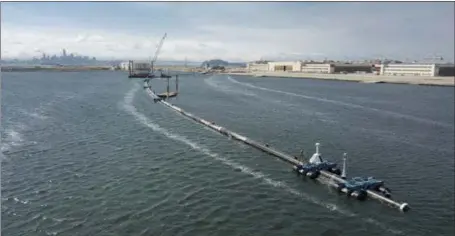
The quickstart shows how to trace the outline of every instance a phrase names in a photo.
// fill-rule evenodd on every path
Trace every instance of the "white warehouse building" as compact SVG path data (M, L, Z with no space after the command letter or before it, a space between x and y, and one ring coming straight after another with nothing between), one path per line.
M303 64L301 68L301 72L306 73L316 73L329 74L334 73L335 68L334 65L330 64Z
M287 62L269 62L269 71L289 71L300 72L302 67L302 62L300 61L291 61Z
M268 71L269 69L269 63L267 62L249 62L251 63L247 63L247 70L251 72L258 71Z
M409 76L438 76L439 72L439 66L436 64L382 64L380 65L379 74L382 75L390 75L394 76L398 75Z
M119 65L120 69L123 70L129 70L130 64L131 62L133 66L133 70L138 71L146 71L150 69L151 67L151 63L146 61L127 61L125 62L121 62Z
M302 61L288 61L286 62L269 62L268 65L268 70L271 71L282 71L293 72L314 73L322 73L327 74L334 73L335 68L333 64L312 63L310 64L303 63Z

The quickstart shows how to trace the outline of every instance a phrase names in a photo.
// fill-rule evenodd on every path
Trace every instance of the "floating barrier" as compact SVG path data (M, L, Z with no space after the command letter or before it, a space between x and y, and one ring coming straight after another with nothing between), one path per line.
M217 132L230 138L235 139L260 150L277 157L293 165L294 171L302 176L317 180L326 184L334 188L341 193L345 193L348 197L352 197L358 200L364 200L368 197L379 201L405 212L411 209L407 203L400 203L391 199L391 192L388 188L384 186L384 181L377 180L372 177L365 178L359 177L355 177L350 179L346 179L346 170L347 154L343 154L343 166L342 170L336 167L336 164L323 160L319 150L319 143L316 143L316 151L307 163L297 160L297 157L289 155L270 147L268 144L262 144L251 139L229 130L212 122L206 120L196 116L174 105L159 98L149 87L144 85L147 91L153 98L155 102L159 102L184 116Z

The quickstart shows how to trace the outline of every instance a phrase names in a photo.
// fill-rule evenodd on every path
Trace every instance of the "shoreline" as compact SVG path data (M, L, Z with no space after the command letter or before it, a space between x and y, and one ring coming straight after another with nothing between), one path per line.
M112 70L110 66L1 66L1 71L4 72L26 72L47 71L66 72L85 71L107 71Z
M223 73L221 74L236 75L243 75L257 77L281 77L285 78L306 79L315 79L337 81L342 81L364 83L378 84L378 83L401 84L423 85L426 86L434 86L455 87L455 77L451 76L443 77L429 77L417 76L413 77L407 76L386 76L367 74L314 74L294 72L253 72L239 73L229 72L227 73Z

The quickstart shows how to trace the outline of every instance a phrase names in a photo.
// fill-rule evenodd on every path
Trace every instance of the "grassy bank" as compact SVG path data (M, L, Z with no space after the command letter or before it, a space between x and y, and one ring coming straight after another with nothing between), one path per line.
M251 72L253 73L227 73L225 74L240 75L248 75L258 77L275 77L298 78L307 78L316 79L333 80L346 81L368 83L384 83L407 84L425 85L442 86L454 86L455 77L431 77L417 76L413 77L407 76L384 76L368 74L313 74L293 72L261 72L263 73L255 72L257 73Z

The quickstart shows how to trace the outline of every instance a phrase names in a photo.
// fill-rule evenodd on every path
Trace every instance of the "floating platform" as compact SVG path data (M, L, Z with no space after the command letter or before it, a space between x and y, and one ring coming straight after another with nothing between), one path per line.
M143 88L146 89L150 90L154 95L154 101L156 102L168 99L169 98L177 97L179 92L178 87L179 76L178 75L174 76L176 77L175 91L170 91L170 87L169 80L171 76L167 77L166 76L167 82L167 87L166 92L161 93L157 94L156 93L152 91L152 87L150 83L150 79L145 79Z
M171 78L172 76L171 75L167 75L162 73L162 75L161 73L159 77L162 78Z
M166 92L158 94L156 96L162 99L168 98L175 97L178 95L178 92Z
M127 77L130 78L155 78L156 76L152 74L147 73L145 74L131 74Z
M250 146L277 157L291 164L296 172L304 176L310 177L337 189L340 192L346 193L348 197L353 197L359 200L363 200L368 197L378 200L388 205L396 208L404 212L408 211L410 208L407 203L400 203L390 198L390 191L383 186L383 181L378 181L371 178L362 178L356 177L349 180L345 180L346 155L344 156L343 171L340 177L340 170L335 168L331 163L324 162L321 157L318 148L319 144L316 144L316 152L307 164L297 160L297 157L289 155L285 153L272 148L267 144L262 144L232 131L196 116L184 110L161 99L159 95L155 94L150 88L146 91L153 97L155 102L159 101L164 105L170 108L184 116L193 120L221 134L242 142ZM325 178L318 178L321 176Z

